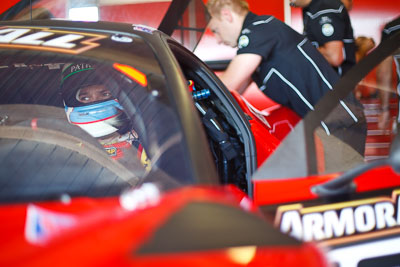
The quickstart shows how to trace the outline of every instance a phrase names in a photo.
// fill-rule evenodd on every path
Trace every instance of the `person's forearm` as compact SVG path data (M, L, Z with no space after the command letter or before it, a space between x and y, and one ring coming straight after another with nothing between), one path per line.
M392 79L392 57L390 56L383 61L378 67L376 71L377 85L378 90L381 103L381 112L378 119L378 129L386 129L390 121L390 95L392 91L391 87Z
M376 73L377 77L377 86L378 88L380 93L381 105L382 110L388 110L389 108L389 102L390 94L392 90L391 88L392 78L392 57L388 57L381 63L377 69Z
M256 54L242 54L234 57L228 66L225 72L224 72L219 76L221 80L229 90L238 92L240 94L244 93L251 81L251 75L256 69L260 63L262 58Z
M224 84L229 90L238 92L239 94L243 94L246 90L251 82L251 79L248 79L241 84L236 83L229 77L227 76L230 76L225 74L227 73L222 73L219 77Z

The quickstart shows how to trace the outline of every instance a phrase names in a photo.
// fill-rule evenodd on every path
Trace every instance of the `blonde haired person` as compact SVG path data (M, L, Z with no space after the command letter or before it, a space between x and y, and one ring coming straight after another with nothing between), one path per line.
M247 2L246 1L238 0L209 0L207 3L207 8L210 13L219 16L220 12L221 12L222 8L231 7L233 11L239 14L244 15L249 11L249 6Z
M232 60L225 71L220 77L223 83L231 90L243 93L251 81L255 81L259 88L270 98L280 104L288 107L302 117L312 110L317 102L327 91L331 90L334 84L339 78L337 74L324 58L306 38L281 21L269 15L259 16L249 11L247 2L242 0L209 0L207 5L211 18L209 27L219 42L229 46L238 48L237 54ZM346 125L353 125L354 133L358 135L357 139L349 138L360 142L350 144L363 155L365 146L366 126L361 104L354 97L345 100L342 107L338 108L336 115L341 117L341 121L347 121ZM332 133L337 133L339 138L346 139L339 131L337 125L328 130ZM351 130L347 129L346 136L350 135ZM325 125L328 129L329 125Z

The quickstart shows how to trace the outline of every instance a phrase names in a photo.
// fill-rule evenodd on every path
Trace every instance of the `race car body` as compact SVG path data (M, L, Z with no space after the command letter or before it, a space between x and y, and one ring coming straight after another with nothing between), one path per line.
M161 197L149 192L154 191L148 183L141 187L123 194L120 199L99 199L77 198L68 203L55 202L47 203L32 203L27 206L19 205L3 208L1 217L6 220L3 229L2 250L0 262L4 265L25 266L50 266L56 264L60 266L107 266L111 265L126 266L202 266L206 264L213 266L237 266L249 264L261 266L267 263L274 266L288 266L301 262L309 266L326 266L326 260L320 250L315 245L298 241L283 234L256 215L249 215L252 202L239 192L235 192L235 188L215 189L204 187L194 187L171 191ZM146 195L146 200L142 200L135 208L126 198L134 199L137 194Z
M211 69L191 52L172 38L153 28L141 25L102 22L90 23L55 20L1 22L0 27L0 147L1 188L0 195L4 238L0 265L53 265L61 259L65 265L207 265L279 265L325 266L327 256L331 264L346 266L380 265L397 262L400 252L397 248L399 223L398 208L399 181L396 145L392 145L392 155L376 160L356 153L349 144L358 140L345 139L347 143L322 127L324 120L334 126L338 117L335 109L347 95L363 86L377 87L364 77L383 59L398 49L398 36L380 46L339 82L303 120L286 108L276 104L260 111L240 95L228 91ZM382 134L376 127L379 111L370 109L379 99L358 99L363 103L368 125L367 141ZM394 127L383 131L388 138L386 146L393 141ZM169 23L161 23L170 34Z
M245 113L211 70L188 50L168 36L152 28L136 25L99 22L93 23L48 20L44 21L3 22L0 26L0 193L2 229L0 265L11 266L89 266L113 265L128 266L205 266L265 265L288 266L300 263L306 266L323 266L327 263L322 251L311 242L303 242L282 233L263 217L246 193L251 194L251 177L257 166L257 153L266 158L279 144L279 138L270 133L268 124L262 116L240 97L235 96L250 113Z

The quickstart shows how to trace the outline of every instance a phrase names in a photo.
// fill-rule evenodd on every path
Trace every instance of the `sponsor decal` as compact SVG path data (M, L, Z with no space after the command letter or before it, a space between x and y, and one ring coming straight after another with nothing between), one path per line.
M138 151L138 158L139 158L141 163L147 171L151 171L151 162L146 153L146 152L140 144Z
M118 42L125 43L129 43L133 42L133 39L131 37L125 36L118 34L114 34L116 35L111 36L111 40Z
M249 42L250 42L248 37L246 35L242 35L239 37L238 46L240 48L244 48L248 46Z
M112 146L110 147L105 147L105 149L108 155L113 157L117 156L117 148Z
M12 27L0 27L0 47L22 48L51 51L61 52L65 53L78 54L96 47L100 45L94 41L106 38L108 37L105 35L77 32L54 30L46 28L40 28L34 27L30 28Z
M334 31L334 26L333 28L332 24L326 23L327 24L323 24L321 30L324 36L329 37L333 35Z
M346 237L359 237L366 234L370 234L385 230L400 230L400 189L393 191L392 198L386 197L373 198L355 201L344 202L340 203L309 207L305 208L300 204L282 206L278 208L275 223L281 231L303 241L321 241Z
M25 226L25 237L28 242L32 244L38 245L42 245L46 243L55 237L60 235L67 229L69 229L77 225L77 219L70 215L45 209L35 205L31 204L27 206L27 212Z
M132 147L131 143L128 141L120 141L122 142L118 142L111 144L107 145L103 145L104 148L108 155L115 159L119 159L124 157L124 154L125 156L124 150Z
M151 34L155 31L156 31L156 29L148 26L142 25L133 25L133 30L135 30L145 32Z

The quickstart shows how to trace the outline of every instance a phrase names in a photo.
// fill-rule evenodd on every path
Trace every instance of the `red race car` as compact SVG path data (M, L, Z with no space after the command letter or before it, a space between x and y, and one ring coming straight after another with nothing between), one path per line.
M397 262L400 252L394 244L398 241L397 192L400 182L396 170L396 146L392 156L379 160L369 154L364 159L333 135L327 135L320 126L322 121L329 119L341 99L352 91L370 87L369 78L364 76L399 46L398 37L380 46L357 67L350 71L302 122L292 111L276 105L260 111L242 97L227 90L210 68L180 44L161 32L147 26L101 22L89 23L53 20L41 21L3 22L0 26L0 97L1 213L3 224L0 263L6 265L156 265L279 265L323 266L332 263L340 266L375 265ZM369 124L367 153L373 145L388 147L392 140L391 130L379 131L373 128L377 118L377 91L362 99ZM169 34L169 23L161 23L160 29ZM378 136L386 141L378 143Z
M245 113L211 70L187 49L162 32L146 26L103 22L91 23L54 20L36 21L3 21L0 26L0 200L1 220L0 265L7 266L161 266L231 266L254 265L292 266L296 264L307 266L324 266L328 264L324 253L312 242L303 242L282 233L262 215L249 197L250 179L257 166L256 139L266 144L260 148L266 158L280 143L270 132L268 127L255 112Z

